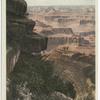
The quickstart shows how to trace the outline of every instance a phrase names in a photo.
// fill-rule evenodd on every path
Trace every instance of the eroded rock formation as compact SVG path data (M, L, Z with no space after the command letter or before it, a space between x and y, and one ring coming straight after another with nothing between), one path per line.
M35 52L41 52L41 51L46 49L47 43L47 38L37 33L33 32L33 29L35 25L35 22L31 20L29 20L25 14L26 14L27 6L26 2L23 0L7 0L7 47L10 48L12 48L8 50L9 49L7 49L9 52L13 52L10 50L12 49L14 50L19 49L19 51L24 52L30 53ZM13 56L9 55L8 54L7 59L11 60L9 59L12 57L13 59L14 54ZM10 62L9 60L8 64ZM16 56L16 51L15 54Z
M27 5L25 1L23 0L8 0L7 3L7 45L8 49L7 56L7 69L12 69L7 71L8 72L7 87L7 100L94 100L94 91L95 89L94 84L94 80L93 75L94 77L94 72L92 68L95 65L90 62L89 63L84 60L84 56L83 55L81 61L77 60L75 55L71 56L71 57L67 55L63 49L64 48L58 49L58 48L50 53L51 54L47 54L41 55L40 52L46 49L47 45L47 38L37 33L33 32L33 29L35 25L35 21L29 20L26 16ZM13 52L11 55L12 49L17 52ZM39 53L39 55L34 55L35 53ZM8 63L12 62L12 64ZM77 57L80 58L80 56ZM93 57L95 56L90 56ZM92 73L87 73L90 72Z
M55 49L56 49L49 53L48 55L46 55L44 57L45 60L53 62L54 65L54 67L53 67L53 72L54 72L53 75L56 76L60 78L60 82L62 81L63 84L61 85L64 86L65 83L65 87L67 88L67 86L70 87L70 85L68 85L68 80L71 83L72 86L71 87L73 87L73 89L72 88L70 88L70 90L68 91L68 94L66 94L67 92L66 89L63 88L63 91L61 89L59 90L59 88L57 88L60 92L62 91L62 93L66 94L67 96L74 98L75 100L95 100L95 56L94 55L89 55L87 56L85 54L82 54L82 53L78 53L74 51L72 52L67 47L60 47ZM70 94L70 90L73 90L71 91L71 94ZM56 86L57 86L57 83L56 83ZM70 55L70 53L72 54ZM70 95L68 95L69 93ZM72 96L71 94L73 94ZM70 47L69 47L70 48ZM66 83L67 83L67 84Z

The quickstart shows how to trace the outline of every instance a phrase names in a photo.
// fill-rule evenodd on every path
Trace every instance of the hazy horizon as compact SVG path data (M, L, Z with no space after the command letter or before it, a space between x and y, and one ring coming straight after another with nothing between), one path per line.
M86 7L90 6L95 7L95 5L30 5L27 7Z
M26 0L26 1L29 7L30 6L84 6L87 5L85 6L91 5L89 6L94 5L95 5L95 0L69 0L71 1L67 0Z

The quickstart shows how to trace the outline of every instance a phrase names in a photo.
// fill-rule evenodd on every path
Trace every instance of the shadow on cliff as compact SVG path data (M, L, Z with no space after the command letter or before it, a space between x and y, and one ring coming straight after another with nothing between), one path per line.
M24 53L21 53L21 54L18 61L15 66L14 70L13 71L10 75L11 84L10 85L10 89L11 93L10 100L17 100L14 98L20 98L21 94L20 96L20 93L18 89L18 85L19 86L23 87L26 82L26 87L24 87L29 89L29 90L32 94L32 95L36 94L40 95L41 94L51 95L50 94L56 91L62 93L67 96L73 98L75 98L76 92L74 89L73 85L68 81L65 82L65 83L57 76L52 75L54 74L53 70L54 72L54 65L49 61L45 61L43 60L41 55L35 56ZM26 91L27 93L27 90Z

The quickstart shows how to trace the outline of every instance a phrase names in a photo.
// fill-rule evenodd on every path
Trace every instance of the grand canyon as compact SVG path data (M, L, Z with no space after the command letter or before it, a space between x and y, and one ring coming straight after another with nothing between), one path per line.
M48 37L48 41L47 50L50 50L55 48L56 46L66 44L66 45L81 46L86 47L86 49L89 49L88 47L90 47L90 49L92 49L94 49L95 45L95 8L92 6L52 6L48 7L42 6L44 7L35 6L37 7L29 7L28 10L28 14L29 12L28 18L34 20L36 23L36 25L34 29L32 30L34 31L44 35ZM81 51L80 49L79 51ZM92 51L90 50L90 52Z
M96 48L95 41L95 7L93 6L27 6L27 3L23 0L7 0L7 100L95 100L95 46Z

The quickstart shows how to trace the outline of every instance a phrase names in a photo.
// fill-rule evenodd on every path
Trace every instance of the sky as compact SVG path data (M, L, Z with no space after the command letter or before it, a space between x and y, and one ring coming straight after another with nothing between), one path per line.
M42 6L46 6L47 4L47 6L54 5L95 5L95 0L25 0L29 6L38 6L38 5Z

